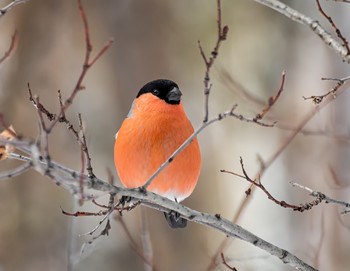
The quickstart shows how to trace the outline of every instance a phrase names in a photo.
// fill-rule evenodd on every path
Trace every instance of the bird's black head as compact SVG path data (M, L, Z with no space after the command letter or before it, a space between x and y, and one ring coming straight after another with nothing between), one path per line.
M139 92L136 98L137 98L143 94L150 93L154 95L163 100L169 104L174 104L172 105L178 104L180 103L182 94L178 87L178 85L174 82L170 80L162 79L158 79L153 81L152 81L143 86Z

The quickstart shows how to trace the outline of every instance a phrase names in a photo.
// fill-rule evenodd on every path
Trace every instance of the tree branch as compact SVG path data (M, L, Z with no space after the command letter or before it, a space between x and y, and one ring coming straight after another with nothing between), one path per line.
M218 38L215 46L211 54L209 60L207 60L207 58L201 45L200 41L198 39L198 46L206 67L204 81L203 80L204 86L204 94L205 98L204 107L204 118L203 122L205 123L208 121L209 115L209 96L212 84L210 82L210 70L213 65L215 60L218 55L220 46L222 42L222 41L226 40L227 34L229 29L227 25L225 25L222 29L221 22L221 1L217 0L217 16Z
M178 213L182 217L190 221L201 224L221 232L228 236L238 238L251 244L261 249L278 258L284 263L292 266L304 271L313 271L317 270L304 262L296 256L287 251L268 242L248 231L236 224L227 220L219 215L213 215L206 213L196 211L185 206L154 193L137 188L131 189L114 186L107 182L96 177L91 178L85 174L83 179L84 185L87 189L92 189L103 192L112 193L118 196L124 196L133 198L141 201L141 205L147 206L154 209L165 212L174 211ZM33 169L51 178L74 194L79 194L80 178L80 172L69 169L53 161L48 161L45 157L40 157L38 166ZM9 157L27 161L33 161L32 157L37 152L33 147L33 153L29 153L30 156L16 155L13 154ZM104 220L109 218L109 212L105 215ZM46 166L50 162L50 167Z
M10 46L8 50L7 50L2 58L0 58L0 64L4 61L9 57L10 57L16 46L18 42L18 38L19 36L17 31L15 31L12 37ZM1 18L1 14L0 16Z
M334 203L342 206L346 208L350 208L350 203L332 198L324 194L324 193L313 190L310 188L306 186L304 186L295 182L291 182L291 184L295 187L297 187L305 190L309 192L311 196L318 198L322 197L326 203ZM347 210L342 213L348 213L350 210Z
M344 62L350 63L350 56L348 53L347 49L338 42L328 33L326 31L319 23L319 22L305 15L283 3L277 0L253 0L256 2L271 8L284 15L292 20L310 27L311 30L322 39L322 41L340 56Z

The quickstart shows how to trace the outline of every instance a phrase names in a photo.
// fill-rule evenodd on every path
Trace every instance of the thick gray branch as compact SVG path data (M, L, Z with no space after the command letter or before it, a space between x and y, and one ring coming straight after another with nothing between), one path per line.
M294 267L299 270L308 271L316 271L316 269L306 263L291 253L264 240L234 223L218 215L214 215L194 210L154 193L137 188L131 189L114 186L96 177L90 178L85 175L83 181L86 188L109 193L114 193L119 196L128 196L136 199L141 200L141 204L160 211L169 212L171 209L190 221L198 223L219 231L230 237L236 237L264 250L270 254L279 258L284 263ZM44 157L33 157L31 153L27 153L32 156L25 156L12 153L9 158L26 161L26 165L31 165L38 172L49 177L68 190L74 195L79 195L80 176L80 172L69 169L64 166L52 161L48 162ZM26 151L30 150L33 151L35 145L32 145L31 148L25 148Z

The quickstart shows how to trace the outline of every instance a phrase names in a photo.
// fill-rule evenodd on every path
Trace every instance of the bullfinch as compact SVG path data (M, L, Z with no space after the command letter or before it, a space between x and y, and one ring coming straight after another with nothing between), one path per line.
M193 127L186 115L181 99L182 94L175 82L163 79L158 79L148 83L141 88L132 104L131 108L128 114L116 136L114 151L114 157L116 169L122 184L128 188L136 188L144 185L155 172L185 141L194 131ZM201 163L201 156L197 137L192 142L178 154L170 164L152 181L146 190L156 193L174 201L180 202L189 196L195 188L200 173ZM164 213L168 223L172 228L184 228L187 224L187 220L180 217L176 212Z

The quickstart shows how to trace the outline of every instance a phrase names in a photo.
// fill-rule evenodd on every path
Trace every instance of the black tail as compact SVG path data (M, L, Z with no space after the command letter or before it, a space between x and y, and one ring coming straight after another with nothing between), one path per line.
M171 228L185 228L187 225L187 220L181 217L180 216L179 214L173 211L172 211L168 213L164 212L165 217L168 223Z

